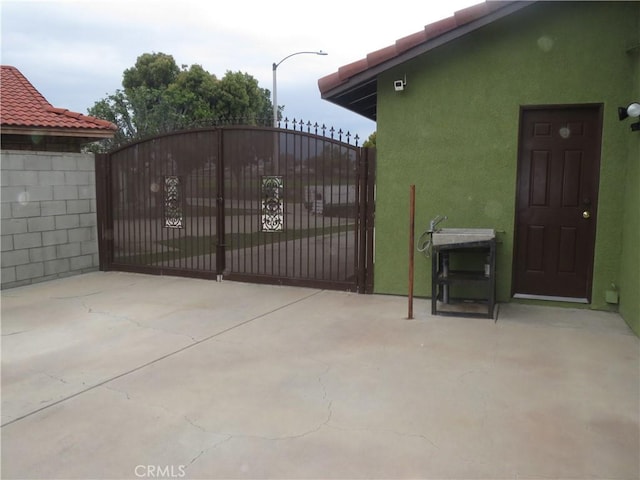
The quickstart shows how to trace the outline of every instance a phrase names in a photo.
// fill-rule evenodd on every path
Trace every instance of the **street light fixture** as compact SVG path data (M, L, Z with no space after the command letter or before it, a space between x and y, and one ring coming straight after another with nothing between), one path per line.
M278 117L277 92L276 70L278 66L286 60L291 57L296 55L305 54L324 55L328 55L328 53L321 50L319 51L302 51L293 53L285 57L277 63L273 63L272 67L273 73L273 93L272 91L273 99L273 126L277 129Z

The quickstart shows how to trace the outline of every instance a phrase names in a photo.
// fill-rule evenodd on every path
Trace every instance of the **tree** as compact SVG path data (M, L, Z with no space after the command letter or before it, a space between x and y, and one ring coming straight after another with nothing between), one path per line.
M92 151L105 151L139 139L178 130L230 122L248 124L271 123L272 107L269 90L260 88L256 79L247 73L227 71L222 80L208 72L200 65L178 67L173 57L164 53L146 53L138 57L135 65L123 72L123 88L96 102L88 114L110 121L119 127L114 138L94 145Z
M135 66L124 71L122 84L125 90L134 89L141 86L145 86L152 89L164 89L174 82L180 71L173 57L173 56L161 53L146 53L138 57Z
M374 131L363 144L363 147L371 148L375 148L376 146L376 135L377 131Z
M244 119L252 123L256 123L260 120L270 119L272 114L272 104L270 98L270 91L259 87L257 80L245 73L227 71L225 75L218 84L218 88L216 95L215 111L220 118L240 119Z

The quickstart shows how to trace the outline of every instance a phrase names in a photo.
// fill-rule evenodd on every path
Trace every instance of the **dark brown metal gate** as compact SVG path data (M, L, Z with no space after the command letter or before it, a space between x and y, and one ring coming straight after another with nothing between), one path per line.
M98 224L101 269L285 284L366 292L372 292L374 179L375 150L360 147L308 131L242 126L226 126L170 134L141 141L96 157Z

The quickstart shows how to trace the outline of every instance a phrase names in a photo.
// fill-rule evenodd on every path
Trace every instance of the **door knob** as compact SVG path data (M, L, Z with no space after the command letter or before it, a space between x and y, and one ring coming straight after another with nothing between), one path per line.
M589 219L590 217L590 211L586 210L585 209L582 213L583 218L585 219Z

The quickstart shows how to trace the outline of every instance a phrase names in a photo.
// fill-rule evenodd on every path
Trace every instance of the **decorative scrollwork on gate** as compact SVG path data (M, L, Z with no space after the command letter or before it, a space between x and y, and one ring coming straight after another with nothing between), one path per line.
M181 201L181 189L180 178L177 176L165 176L165 200L164 204L165 208L165 221L164 226L168 228L183 228L183 213Z
M276 232L283 231L284 227L284 209L283 190L284 184L282 176L262 176L262 232Z

